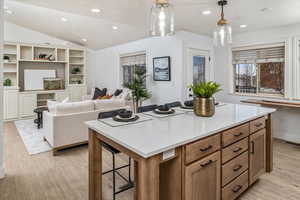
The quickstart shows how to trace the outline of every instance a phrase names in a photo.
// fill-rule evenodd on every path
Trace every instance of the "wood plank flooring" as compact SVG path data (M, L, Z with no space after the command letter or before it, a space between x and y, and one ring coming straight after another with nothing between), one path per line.
M51 152L30 156L26 151L25 147L13 123L5 123L4 129L5 133L5 160L6 178L0 181L0 200L86 200L88 191L88 158L87 145L62 152L59 156L53 157ZM300 146L285 143L281 141L275 141L274 148L274 171L270 174L265 175L249 190L242 196L241 200L300 200ZM108 200L112 199L111 193L112 185L112 176L108 174L103 177L104 184L103 189L104 193L104 200ZM124 200L129 200L133 199L133 189L118 195L117 199ZM104 170L110 169L111 165L111 158L110 153L104 151ZM118 157L117 164L127 164L127 157L123 155ZM124 184L123 180L118 179L118 184ZM122 174L127 176L127 170L123 170Z

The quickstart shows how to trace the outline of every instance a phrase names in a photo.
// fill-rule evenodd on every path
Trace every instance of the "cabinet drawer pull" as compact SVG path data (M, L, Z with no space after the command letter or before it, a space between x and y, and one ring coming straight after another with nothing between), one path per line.
M200 151L205 152L209 150L214 146L210 145L208 147L204 148L200 148Z
M241 132L233 135L236 137L238 137L244 134Z
M240 165L238 165L234 167L233 170L234 171L238 171L244 166Z
M254 154L255 152L255 142L253 141L251 141L251 154Z
M236 193L240 191L243 187L242 185L238 185L231 190L235 193Z
M258 123L254 125L257 127L257 128L263 125L263 123Z
M236 153L242 150L244 148L239 147L238 148L231 150L235 153Z
M205 167L213 163L213 160L209 160L209 161L203 164L201 164L201 167Z

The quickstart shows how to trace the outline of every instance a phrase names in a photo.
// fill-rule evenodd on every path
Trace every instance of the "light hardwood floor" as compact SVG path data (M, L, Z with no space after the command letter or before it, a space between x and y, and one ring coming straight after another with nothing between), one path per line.
M13 123L5 123L4 129L5 133L5 158L6 178L0 181L0 200L86 200L88 189L88 157L87 146L83 146L66 151L55 157L50 152L29 156L20 137ZM249 190L239 199L246 200L300 200L300 146L288 144L281 141L275 141L274 151L274 171L270 174L265 175ZM112 175L105 175L103 179L105 183L103 188L105 200L111 200ZM133 199L133 189L119 195L116 199L125 200ZM104 170L110 169L111 163L111 158L109 153L105 151L104 156L105 160L104 165ZM118 164L126 164L127 160L127 156L118 156ZM127 171L122 171L122 175L127 175ZM120 178L118 184L124 183Z

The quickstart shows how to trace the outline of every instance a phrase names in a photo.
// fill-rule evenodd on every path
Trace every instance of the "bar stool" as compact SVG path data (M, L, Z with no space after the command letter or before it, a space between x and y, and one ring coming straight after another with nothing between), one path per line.
M104 175L112 172L113 176L113 200L117 199L116 198L116 195L120 193L130 189L134 187L134 184L131 178L131 157L129 157L128 164L120 167L116 168L115 159L116 154L122 153L121 152L110 145L104 142L102 142L102 147L106 149L108 151L112 153L112 159L113 165L112 169L101 173ZM111 118L117 115L120 111L124 110L125 109L120 109L118 110L117 110L106 112L99 113L98 118L99 119ZM127 182L128 183L120 187L118 191L116 191L116 175L120 176L123 180ZM128 167L128 179L126 178L121 174L120 174L118 170L125 168Z

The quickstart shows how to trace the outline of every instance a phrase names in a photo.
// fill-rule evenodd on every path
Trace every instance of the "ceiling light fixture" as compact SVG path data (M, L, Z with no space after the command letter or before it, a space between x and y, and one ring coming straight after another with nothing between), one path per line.
M201 13L204 15L210 15L211 13L211 11L210 10L206 10Z
M167 36L174 35L175 32L174 27L174 12L173 7L169 2L168 0L155 0L155 3L151 9L150 24L150 35L153 36Z
M61 21L66 22L69 20L64 17L63 18L62 16Z
M82 38L83 43L84 42L87 42L87 39L86 38Z
M213 34L215 47L216 46L224 46L232 43L232 31L231 27L228 22L224 17L224 5L225 7L228 3L227 0L222 0L218 1L218 5L221 7L221 19L218 21L216 30L215 30Z
M101 12L101 10L97 8L94 8L90 10L92 11L90 12L97 13Z
M116 26L112 26L113 31L114 30L117 30L119 28Z
M239 28L246 28L248 26L244 24L239 26L241 27Z

